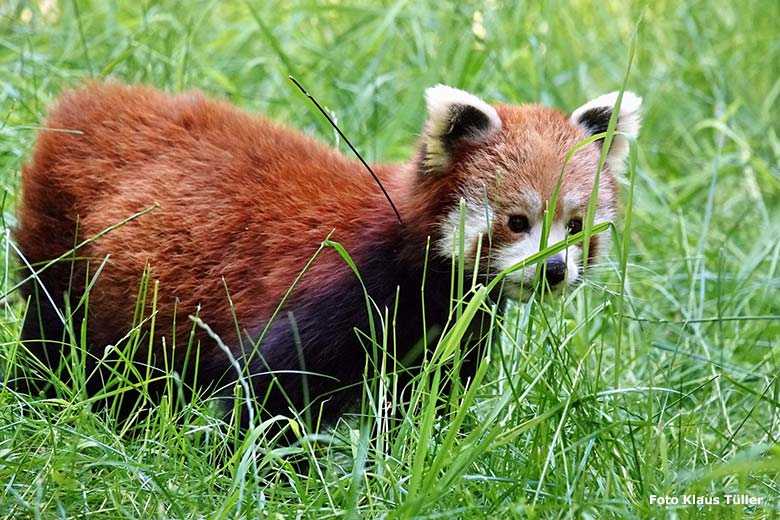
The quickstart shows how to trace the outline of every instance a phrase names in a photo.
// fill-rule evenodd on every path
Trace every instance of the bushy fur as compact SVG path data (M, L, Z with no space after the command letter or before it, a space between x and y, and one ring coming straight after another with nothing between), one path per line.
M188 316L197 314L216 332L250 374L257 396L266 396L265 411L278 414L305 405L301 366L309 372L307 393L316 401L329 398L329 417L341 411L350 394L339 390L359 382L366 363L365 347L354 329L366 330L369 317L361 283L333 248L325 248L303 277L255 353L251 349L294 280L327 235L344 246L360 270L365 287L380 309L386 306L401 311L394 340L399 356L413 347L423 335L423 311L428 327L440 331L448 316L450 269L460 219L459 200L466 200L465 264L473 266L479 234L486 236L480 269L487 277L539 250L537 226L557 183L568 151L589 134L589 126L556 110L535 105L491 107L471 94L441 86L428 90L428 120L415 157L405 166L373 166L405 220L402 226L362 165L308 136L195 93L168 95L152 88L93 83L64 93L51 109L29 163L24 167L16 239L27 261L38 266L149 206L156 208L78 249L72 259L56 263L38 276L57 308L75 307L92 276L107 257L107 263L90 290L86 322L92 369L131 328L141 276L148 265L151 280L159 283L151 361L158 369L166 358L174 370L183 370L184 355L172 352L173 345L185 345L193 326ZM574 154L563 175L550 244L564 237L568 220L588 206L601 148L595 142ZM33 301L23 330L27 347L54 369L59 365L64 326L34 281L22 290ZM200 362L194 384L221 387L236 378L226 355L201 328L195 328ZM616 209L616 172L625 150L616 150L600 178L597 218L610 219ZM508 279L510 296L520 297L528 289L530 269ZM522 212L534 225L526 234L511 231L506 218ZM577 278L581 245L567 249L568 281ZM427 309L420 307L426 243L433 244L425 286ZM90 383L93 391L102 385L108 371L98 367ZM141 349L135 356L141 364L149 353ZM595 254L600 246L594 236L589 250Z

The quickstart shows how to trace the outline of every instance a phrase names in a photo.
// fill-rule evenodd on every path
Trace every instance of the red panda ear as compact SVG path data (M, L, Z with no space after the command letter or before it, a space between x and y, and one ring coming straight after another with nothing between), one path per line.
M615 130L621 134L614 135L606 160L608 168L615 174L622 172L624 162L629 150L628 139L635 139L639 132L641 119L640 114L642 98L629 91L624 91L616 123ZM619 92L613 92L593 99L573 112L570 119L573 124L579 126L589 137L606 131L616 103ZM604 140L599 140L600 144Z
M437 172L446 168L450 162L453 148L460 142L465 141L473 143L482 141L501 129L502 123L495 109L479 98L464 91L443 85L438 85L427 90L425 95L428 115L423 136L423 165L426 172Z

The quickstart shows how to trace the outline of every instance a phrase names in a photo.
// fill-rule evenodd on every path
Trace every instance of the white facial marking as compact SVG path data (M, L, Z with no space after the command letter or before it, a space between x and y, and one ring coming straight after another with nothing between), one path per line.
M566 192L562 198L562 206L563 214L567 216L573 216L581 208L587 208L588 205L589 195L581 192Z
M496 271L503 271L525 260L540 251L542 228L542 221L533 222L531 230L512 243L496 251L493 258L493 265ZM578 245L574 244L554 255L560 257L566 264L567 270L565 280L559 285L564 286L578 279L580 275L580 263L582 255L582 251ZM516 289L524 288L529 289L533 286L536 275L537 263L507 274L507 281ZM566 236L566 225L556 221L551 227L547 241L546 248L564 240Z
M530 191L526 192L520 193L517 196L519 204L519 209L513 213L525 215L532 220L537 218L542 214L543 208L543 202L541 197L536 191Z
M523 237L504 247L498 249L495 253L492 260L492 265L496 271L501 272L519 263L539 251L539 247L541 226L534 225L529 232ZM519 287L528 286L532 284L535 274L534 267L529 266L513 272L507 275L506 280L512 284Z
M541 244L543 223L540 217L544 204L538 193L528 192L518 196L518 205L515 213L528 216L531 226L528 232L510 236L510 243L499 246L493 244L491 252L488 237L492 231L492 226L498 226L504 223L494 221L495 213L491 205L482 200L463 198L463 209L458 205L452 208L439 226L440 237L433 245L436 253L444 257L457 259L460 254L461 236L463 240L464 261L469 272L475 268L477 243L482 239L481 260L490 255L489 264L491 272L496 273L512 268L542 250ZM561 215L551 225L544 249L565 241L568 234L567 225L572 218L586 218L588 193L570 193L562 195ZM581 276L582 244L578 242L548 257L546 262L563 261L566 266L565 278L555 288L562 288L578 280ZM538 262L512 272L505 277L504 293L511 297L520 297L534 288ZM594 217L594 224L610 220L613 212L610 208L597 207ZM501 214L514 214L511 210ZM461 220L463 228L461 235Z
M442 223L440 229L440 238L434 245L436 252L445 257L458 258L460 250L461 222L461 214L463 219L463 233L464 259L470 269L474 266L467 263L476 261L473 253L479 241L480 235L482 235L482 248L481 257L486 254L488 246L487 240L494 217L494 210L483 201L478 202L464 199L464 205L462 213L459 205L450 211Z

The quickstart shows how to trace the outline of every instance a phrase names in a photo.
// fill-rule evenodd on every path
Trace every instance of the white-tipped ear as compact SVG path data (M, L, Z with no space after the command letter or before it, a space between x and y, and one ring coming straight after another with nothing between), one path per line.
M429 172L441 171L449 164L453 150L460 141L478 142L500 130L502 125L500 117L494 108L479 98L467 92L444 85L438 85L426 90L425 96L428 114L423 139L425 147L423 160L425 170Z
M641 122L640 118L641 98L632 92L624 90L616 124L615 130L621 133L614 136L607 157L607 164L612 172L619 173L623 168L623 163L629 151L628 138L635 139L639 132ZM589 137L606 131L620 92L613 92L593 99L573 112L570 119L572 123L582 128Z

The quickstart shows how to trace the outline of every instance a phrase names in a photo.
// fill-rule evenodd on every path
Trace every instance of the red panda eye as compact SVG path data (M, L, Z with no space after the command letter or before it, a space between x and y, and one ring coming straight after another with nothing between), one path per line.
M524 233L530 230L530 224L528 218L523 215L511 215L508 220L507 224L510 230L515 233Z
M573 235L580 232L582 229L583 224L581 218L573 218L568 222L567 227L569 234Z

